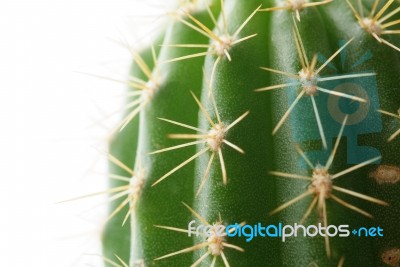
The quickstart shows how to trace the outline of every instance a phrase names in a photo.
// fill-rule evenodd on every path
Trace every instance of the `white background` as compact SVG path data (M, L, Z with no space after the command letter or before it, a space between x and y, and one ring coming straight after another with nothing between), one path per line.
M99 240L102 222L106 212L104 200L100 198L60 204L55 203L69 198L94 192L106 188L106 165L104 157L95 149L104 149L107 136L118 115L104 121L106 115L121 107L124 85L83 75L75 72L84 72L122 78L126 76L131 59L129 52L111 40L126 39L131 43L142 44L164 16L167 9L154 1L122 0L2 0L0 4L0 218L0 266L102 266L100 256L88 255L101 253Z

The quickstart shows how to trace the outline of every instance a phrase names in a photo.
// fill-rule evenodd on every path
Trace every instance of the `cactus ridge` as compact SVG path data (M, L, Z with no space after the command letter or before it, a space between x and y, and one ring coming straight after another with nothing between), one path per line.
M245 118L249 114L249 110L243 114L230 124L225 125L222 121L220 116L213 96L211 96L213 104L215 115L217 117L217 121L213 121L210 115L192 91L192 95L200 109L210 125L210 130L205 130L201 129L174 121L160 118L167 122L186 128L200 132L200 134L170 134L169 137L175 139L200 139L199 141L189 142L184 144L163 149L152 152L149 154L154 154L168 151L178 149L189 146L203 144L207 145L202 150L183 162L163 176L151 185L154 186L187 164L209 151L211 155L209 160L200 185L197 191L196 196L200 193L207 180L211 165L216 154L218 155L222 174L222 180L224 184L227 184L227 173L222 151L222 145L225 144L240 153L244 154L245 152L238 146L228 141L225 137L228 133L228 131Z

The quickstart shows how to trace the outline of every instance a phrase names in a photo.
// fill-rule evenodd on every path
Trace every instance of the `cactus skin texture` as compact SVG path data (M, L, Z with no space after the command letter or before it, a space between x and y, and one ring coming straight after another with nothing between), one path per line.
M107 260L108 266L190 266L195 263L199 266L245 266L339 266L375 266L399 266L400 250L400 136L392 136L400 127L400 53L397 48L400 44L400 38L395 34L380 35L386 41L380 42L360 25L353 11L366 16L374 9L376 15L382 10L381 18L393 12L386 22L400 20L399 1L318 1L224 0L215 0L208 11L202 4L198 10L186 9L176 15L156 45L157 64L153 64L151 49L143 50L140 56L157 76L157 85L147 104L112 139L109 152L139 175L144 182L137 199L110 220L103 233L104 257L110 259L120 257L120 263L112 264ZM205 240L176 230L187 229L189 221L195 219L197 224L204 220L210 223L289 224L299 223L304 216L304 226L328 223L332 225L348 224L350 231L362 227L380 226L384 231L384 237L359 237L351 234L347 238L299 237L282 242L279 238L256 237L249 243L242 237L227 237L220 247L204 245ZM308 76L308 82L285 88L269 88L275 85L295 83L302 66L300 52L316 70L329 61L315 79L353 74L344 78L313 81L313 73ZM328 169L333 187L315 183L317 164L325 166L333 151L335 155ZM349 99L350 95L332 96L330 92L315 91L317 86L332 91L355 84L362 88L366 94L348 93L360 98ZM216 42L224 28L232 36L240 28L233 46L204 46ZM207 137L214 126L214 134L221 125L229 128L220 139ZM148 78L135 61L130 74L144 80ZM302 91L303 96L284 121L284 115ZM111 173L126 175L122 169L111 162ZM200 142L168 151L164 149L196 141ZM120 226L130 208L130 223ZM311 177L315 180L292 179L290 175ZM294 203L289 201L307 192L311 192ZM217 18L219 29L215 28L210 12ZM120 182L112 182L112 187L119 186ZM348 110L346 117L339 109ZM289 8L279 2L294 5ZM397 30L395 23L389 30ZM353 167L354 171L342 172ZM301 7L297 13L294 6ZM109 209L115 210L117 203Z

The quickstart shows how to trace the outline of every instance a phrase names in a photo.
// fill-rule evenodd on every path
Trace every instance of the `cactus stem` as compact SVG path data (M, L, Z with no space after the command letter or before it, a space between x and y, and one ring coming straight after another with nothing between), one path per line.
M275 89L281 89L294 86L301 86L301 91L280 120L273 130L274 136L289 116L302 97L306 94L311 97L312 105L321 139L324 148L327 149L327 144L322 124L316 103L315 98L318 92L320 92L346 98L360 102L366 103L368 101L359 97L323 88L318 86L318 83L324 81L345 79L357 77L366 77L376 75L375 73L366 73L342 75L321 78L319 74L335 57L353 41L353 38L351 39L342 46L325 61L319 68L315 70L317 59L316 53L312 58L311 62L309 62L297 25L296 21L294 21L293 34L295 38L295 43L299 58L302 68L298 74L289 73L284 71L272 69L272 68L261 67L261 69L278 74L297 79L299 82L294 82L269 86L261 88L255 90L256 92L267 91Z
M206 241L184 249L171 253L165 255L157 258L154 260L159 260L180 254L202 249L203 248L208 247L207 252L200 257L191 267L197 266L205 259L210 255L214 257L211 266L214 266L216 259L220 255L225 265L226 266L230 266L225 255L223 251L226 247L227 248L233 249L244 253L244 249L235 245L226 242L227 233L226 235L225 231L222 233L217 233L218 227L223 225L221 217L220 220L211 225L210 223L188 205L184 203L182 204L198 219L206 226L212 226L210 235L206 235L205 233L201 232L190 232L185 229L159 225L155 225L155 227L168 230L185 233L191 234L195 234L197 233L205 239ZM227 230L231 233L236 229L234 228ZM243 221L240 225L244 225Z
M191 92L202 113L209 123L211 127L211 129L207 131L195 127L171 120L160 118L158 118L166 122L203 133L204 134L171 134L167 137L175 139L202 139L204 140L195 141L171 147L158 150L150 153L151 154L155 154L204 143L208 145L202 150L180 164L155 182L152 186L154 186L181 168L206 152L211 151L211 156L198 190L197 195L199 194L207 179L212 161L214 158L216 152L219 158L221 168L223 184L227 184L227 173L222 151L222 145L225 144L238 152L243 154L245 153L243 149L225 139L227 132L245 118L249 114L249 110L240 116L234 121L226 126L222 122L213 96L211 97L215 114L217 118L217 123L212 120L210 115L196 96Z
M361 4L359 4L359 10L358 12L349 0L346 1L353 13L361 27L362 28L369 33L379 42L385 44L390 47L400 52L400 48L380 37L381 35L386 34L398 34L399 31L395 30L387 29L400 23L400 20L390 21L392 22L383 23L386 21L399 12L400 12L400 7L394 10L382 18L381 18L394 1L395 0L390 0L375 14L379 1L375 1L368 17L364 17Z
M398 111L398 114L391 113L383 110L379 110L377 111L385 115L393 117L399 120L400 120L400 108ZM400 129L399 129L393 133L388 139L387 141L389 142L393 141L396 137L400 135Z
M269 213L270 216L281 211L310 195L314 194L314 197L309 207L306 211L301 220L301 223L305 221L311 212L312 209L318 204L318 209L320 216L324 222L325 228L327 224L326 211L326 199L330 198L343 206L353 210L367 217L372 218L372 215L361 209L356 207L332 194L332 191L336 191L380 205L384 206L388 206L388 203L378 199L347 189L333 185L333 180L376 161L380 159L380 156L351 167L339 173L331 175L328 171L333 162L342 135L348 118L348 116L346 116L343 122L333 150L325 166L317 165L315 168L310 161L299 147L295 147L299 153L311 167L313 167L312 177L294 174L279 172L270 172L270 174L280 177L312 181L307 191L292 199L286 202ZM325 239L325 244L328 257L330 256L330 247L328 237L326 234Z
M258 10L267 12L272 11L287 10L291 10L296 13L295 14L297 20L300 21L300 11L306 8L321 5L327 4L333 1L334 0L328 0L313 2L309 2L309 0L286 0L284 4L281 6L272 7Z

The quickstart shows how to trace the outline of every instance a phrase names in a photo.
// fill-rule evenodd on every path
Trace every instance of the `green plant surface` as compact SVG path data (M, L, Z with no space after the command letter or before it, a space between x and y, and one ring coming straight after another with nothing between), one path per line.
M117 254L132 266L215 266L272 266L338 266L359 266L395 266L400 237L398 223L400 204L400 137L396 136L400 125L398 111L400 104L400 64L398 46L400 41L396 33L376 36L361 26L358 1L316 1L309 3L286 1L289 6L276 7L278 1L264 0L215 0L209 10L177 12L167 29L155 66L151 66L155 85L146 103L113 140L109 152L135 171L136 178L144 180L136 201L130 201L130 234L127 224L121 228L127 209L108 224L103 237L105 257L112 258ZM347 223L351 228L379 226L384 229L384 237L301 237L287 239L255 237L250 243L243 237L188 238L187 225L193 219L204 224L256 223L271 224L338 225ZM362 1L366 17L376 4L375 15L394 14L385 21L396 21L400 15L398 1ZM152 51L148 48L141 55L150 66ZM111 164L111 172L123 175L121 168ZM133 67L132 74L145 78L138 67ZM390 30L397 31L395 22Z

